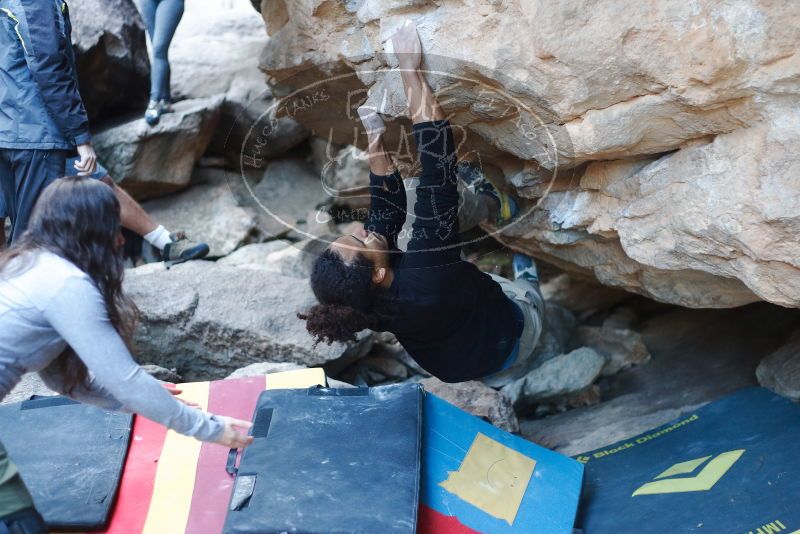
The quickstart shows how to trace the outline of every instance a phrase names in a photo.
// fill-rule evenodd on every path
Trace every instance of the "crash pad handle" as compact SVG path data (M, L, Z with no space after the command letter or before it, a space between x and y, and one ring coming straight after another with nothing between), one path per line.
M238 471L236 466L236 462L238 455L238 449L232 447L229 451L225 469L228 474L232 476L236 476Z
M32 395L30 398L22 402L20 406L20 410L25 410L42 408L72 405L79 404L78 402L67 397L61 396L48 396Z
M253 425L250 430L249 434L255 438L258 439L267 437L273 414L273 408L261 408L256 411ZM226 472L232 476L236 476L238 472L236 465L236 461L238 456L238 449L229 449L226 465Z

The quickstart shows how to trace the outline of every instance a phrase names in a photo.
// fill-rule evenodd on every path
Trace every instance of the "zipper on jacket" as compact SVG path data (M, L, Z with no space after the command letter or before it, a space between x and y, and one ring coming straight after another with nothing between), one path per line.
M17 35L23 48L25 55L28 55L27 46L26 48L25 42L19 30L19 26L20 22L16 16L9 9L5 8L0 8L0 11L5 12L11 20L15 22L14 28Z

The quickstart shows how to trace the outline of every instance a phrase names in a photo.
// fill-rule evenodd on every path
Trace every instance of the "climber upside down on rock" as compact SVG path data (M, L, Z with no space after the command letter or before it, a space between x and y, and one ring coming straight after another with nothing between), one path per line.
M398 243L398 235L406 220L408 199L403 181L383 147L384 124L375 109L358 109L369 139L371 210L363 228L334 242L315 262L310 283L319 303L302 316L310 333L319 341L348 341L364 328L393 332L412 357L435 376L451 383L512 372L525 367L541 334L543 306L535 265L527 257L515 257L515 282L485 274L462 258L458 232L493 216L500 224L513 219L516 209L514 202L465 165L457 165L453 130L419 70L422 54L416 27L408 21L393 38L411 113L422 172L415 196L413 232L406 247ZM132 201L101 171L102 176L70 176L53 180L37 179L38 192L28 205L29 216L14 219L13 247L0 254L0 400L19 382L23 373L37 371L51 388L76 399L110 409L134 411L186 435L230 447L247 447L254 439L246 434L252 423L201 412L169 395L180 393L146 374L134 361L129 349L135 322L135 306L121 291L124 272L121 227L131 220ZM17 470L0 443L0 526L12 525L30 532L46 531ZM91 175L96 164L93 153L69 164L82 174ZM179 259L191 259L208 251L184 246ZM22 205L10 186L4 188L10 207ZM64 170L64 153L52 164ZM132 215L144 221L146 213L137 208ZM458 191L459 176L466 183L463 192Z
M544 303L539 290L536 267L529 258L519 255L514 258L515 281L480 272L476 266L462 259L458 232L493 216L501 224L513 218L516 207L513 201L465 165L458 165L452 128L420 70L422 51L415 24L408 20L392 38L413 124L413 133L422 170L416 192L411 237L404 251L399 248L398 235L406 221L408 201L403 180L383 146L384 123L374 108L362 107L358 110L368 138L371 202L370 211L362 229L337 239L314 262L310 283L319 303L298 317L305 320L308 332L319 342L350 341L363 329L391 332L418 364L443 381L456 382L513 373L526 367L541 334ZM466 186L460 196L458 189L459 174Z

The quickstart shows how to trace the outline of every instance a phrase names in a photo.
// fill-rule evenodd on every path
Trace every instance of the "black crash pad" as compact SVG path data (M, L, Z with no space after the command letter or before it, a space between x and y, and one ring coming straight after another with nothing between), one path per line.
M261 394L256 409L252 434L257 439L243 453L235 483L224 532L228 534L293 532L297 533L413 533L416 529L419 492L422 389L416 383L372 388L335 389L269 390Z
M751 388L718 400L660 427L601 449L579 455L577 459L585 463L585 482L577 526L592 534L630 532L658 534L709 533L792 533L800 529L800 445L800 406L763 388Z
M106 524L117 490L129 444L133 415L107 411L70 400L64 397L51 397L35 397L27 401L0 406L0 437L33 497L35 505L49 527L54 530L84 530L101 529Z

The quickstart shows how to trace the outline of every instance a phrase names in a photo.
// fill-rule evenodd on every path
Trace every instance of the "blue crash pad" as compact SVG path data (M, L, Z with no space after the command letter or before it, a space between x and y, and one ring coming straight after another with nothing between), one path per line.
M583 467L579 462L501 430L463 411L431 394L426 394L424 405L422 485L421 503L437 512L479 532L514 533L570 534L575 520L583 475ZM452 520L453 532L460 532ZM432 527L422 531L435 531Z
M793 533L800 528L800 406L763 388L747 389L712 403L665 425L631 438L576 457L586 465L586 477L578 525L590 534L630 532L661 534L702 533Z

